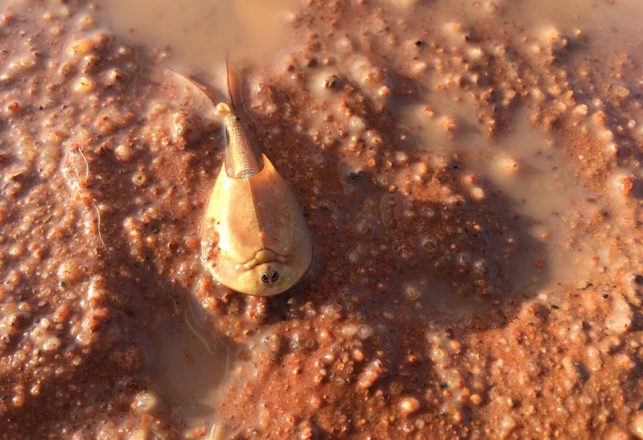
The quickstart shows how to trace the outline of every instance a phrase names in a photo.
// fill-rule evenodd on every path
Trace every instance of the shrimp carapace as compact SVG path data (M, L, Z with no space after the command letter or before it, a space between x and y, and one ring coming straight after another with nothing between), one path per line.
M226 286L241 293L260 296L270 296L284 292L297 283L307 271L312 261L312 239L301 208L295 196L266 155L262 153L253 135L242 105L243 101L240 85L227 66L228 90L231 104L217 103L204 86L189 78L198 88L206 93L216 105L218 114L222 116L226 142L225 149L225 159L210 195L201 230L202 261L213 277Z

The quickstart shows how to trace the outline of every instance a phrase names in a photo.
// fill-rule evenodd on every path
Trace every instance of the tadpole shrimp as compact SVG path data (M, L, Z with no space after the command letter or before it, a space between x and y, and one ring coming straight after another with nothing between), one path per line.
M272 296L286 291L298 282L308 270L312 260L312 239L301 208L294 194L266 155L262 153L255 139L248 128L243 110L236 106L242 97L238 82L226 61L227 84L230 103L218 102L205 86L191 78L181 75L205 94L216 108L216 113L222 117L225 136L225 159L210 195L201 229L201 261L217 281L227 287L241 293L259 296Z

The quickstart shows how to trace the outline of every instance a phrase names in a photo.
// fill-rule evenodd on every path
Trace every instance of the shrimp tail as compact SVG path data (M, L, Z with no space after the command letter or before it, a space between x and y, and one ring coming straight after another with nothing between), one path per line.
M230 106L234 111L234 112L250 122L253 125L258 125L252 116L252 112L248 109L245 97L243 91L246 86L245 69L241 69L241 70L233 68L228 56L226 54L226 77L228 93L230 102Z
M252 122L248 112L245 107L242 91L242 80L231 67L228 56L226 54L226 76L229 98L233 113L225 118L226 150L226 170L231 177L240 178L249 178L260 172L264 167L263 159L254 131L245 121Z
M241 85L235 71L233 70L229 61L228 55L226 53L226 76L227 88L231 106L233 110L237 111L242 110L238 105L243 105L243 99L241 89Z

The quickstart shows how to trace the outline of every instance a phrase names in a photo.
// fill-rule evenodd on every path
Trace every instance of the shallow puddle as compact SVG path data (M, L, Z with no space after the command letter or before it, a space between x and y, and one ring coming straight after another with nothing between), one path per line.
M433 0L322 1L274 0L39 2L0 0L9 10L0 17L0 83L4 100L0 108L0 303L1 431L11 438L58 436L64 438L207 438L219 433L242 438L338 438L380 435L387 438L494 437L626 438L643 432L643 415L637 399L640 281L636 211L639 165L641 19L643 4L640 0ZM263 149L296 194L314 238L315 260L309 275L295 290L268 299L240 295L217 284L201 261L203 211L221 163L222 134L211 104L198 89L168 69L221 80L225 57L250 59L249 72L262 85L244 90Z
M568 244L569 237L578 224L579 218L584 214L588 214L590 194L579 175L572 172L562 153L565 147L557 144L565 140L555 140L538 129L530 125L526 118L518 118L514 123L511 132L501 138L497 144L488 146L485 150L488 156L481 161L471 161L472 168L494 185L495 191L499 191L511 200L517 212L531 221L529 233L534 239L543 243L546 250L548 271L547 280L530 280L541 282L543 288L559 286L563 282L583 279L589 270L590 254L593 250Z
M563 2L551 0L537 2L524 0L511 3L511 8L505 7L503 13L518 24L525 27L526 31L535 33L539 30L553 25L562 31L571 33L574 29L578 29L584 34L592 38L591 49L592 53L615 50L626 52L636 50L640 52L642 48L643 38L640 33L641 26L640 18L643 14L643 3L638 0L576 0Z
M529 286L543 288L553 287L569 279L583 277L588 267L587 249L581 250L579 243L575 247L565 244L590 198L579 174L569 172L569 164L563 153L565 146L543 130L530 124L526 114L517 113L509 128L492 140L484 134L484 127L475 118L475 107L459 94L440 94L428 93L423 102L397 106L413 137L416 146L433 154L444 155L457 154L476 181L469 186L471 198L487 199L492 193L505 200L512 211L526 219L529 224L528 234L544 248L544 255L525 250L514 260L514 266L509 270L514 286L518 291ZM540 273L529 270L536 260L545 256L548 270Z
M264 1L240 0L190 1L178 2L170 0L146 0L140 1L114 0L100 4L100 14L105 25L127 41L165 52L172 63L200 69L209 74L221 66L227 53L234 57L247 57L255 59L263 59L276 50L284 50L293 36L291 30L286 24L288 14L299 2L295 0L276 0Z
M199 322L193 313L185 311L183 319L171 320L163 319L159 324L158 330L152 336L147 347L151 362L154 388L170 406L171 417L178 423L185 424L186 428L193 428L197 426L211 427L218 396L218 387L227 372L230 359L230 349L222 342L218 342Z

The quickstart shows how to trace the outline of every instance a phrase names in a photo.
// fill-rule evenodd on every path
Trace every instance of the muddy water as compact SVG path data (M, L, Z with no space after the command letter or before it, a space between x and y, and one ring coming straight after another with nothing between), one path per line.
M257 2L250 0L231 0L175 2L170 0L156 1L143 0L134 2L118 0L106 2L100 5L100 15L104 23L111 29L133 43L140 44L164 52L175 67L182 65L193 69L198 68L209 74L219 68L227 52L232 56L260 60L275 51L284 50L292 37L292 30L287 26L288 15L299 2L295 0L276 0Z
M583 33L592 37L591 49L593 53L605 53L612 50L633 51L640 53L642 40L639 34L640 24L637 19L641 14L643 6L636 0L617 0L613 1L589 0L576 0L567 2L546 1L542 2L520 1L516 8L507 8L507 16L515 20L517 24L522 25L529 34L536 34L538 29L543 29L549 25L561 29L571 29L575 27Z
M0 434L12 438L57 435L70 438L206 438L216 432L239 438L360 438L380 432L383 438L587 438L643 436L643 413L640 408L640 241L637 205L641 116L638 18L643 4L635 0L554 2L502 1L245 2L224 0L183 4L175 2L33 3L13 0L2 17L0 179L0 374ZM309 278L290 293L267 300L238 295L216 284L199 262L199 227L204 205L221 161L221 131L202 95L166 72L169 65L211 79L222 69L225 52L231 48L254 65L247 99L263 148L299 197L315 240L316 260Z
M485 20L497 13L515 28L513 37L538 38L543 32L552 28L567 32L575 30L592 37L591 49L594 54L614 49L628 51L641 49L640 25L637 19L640 15L642 6L637 0L574 0L563 2L548 0L537 2L530 0L505 1L488 0L479 2L479 7L474 7L473 2L456 0L455 2L448 2L449 8L440 8L451 20L463 17L474 20ZM448 5L439 3L442 7Z
M570 243L569 232L577 227L581 211L596 208L586 205L592 197L579 173L569 171L564 143L570 140L554 136L529 122L527 112L516 109L510 129L490 141L485 134L485 127L477 117L475 107L470 96L459 92L446 94L437 92L439 85L429 76L421 89L421 102L399 98L393 102L394 113L401 115L400 124L414 139L410 142L433 154L458 154L468 169L479 181L480 185L470 185L474 194L484 194L485 181L515 206L517 211L530 220L529 234L545 245L549 270L546 276L526 276L527 271L517 266L512 271L514 280L524 286L536 286L544 291L562 283L585 277L593 265L589 256L594 252L602 253L599 245L588 243ZM447 43L456 47L462 44L468 32L458 29L462 19L485 22L498 14L516 31L508 37L514 41L527 41L527 51L540 51L539 43L549 40L561 48L569 44L578 48L570 57L575 60L629 54L639 60L643 55L643 38L639 32L643 3L633 0L611 1L578 0L570 2L492 1L478 2L475 8L468 2L449 2L449 7L438 8L430 23L442 31ZM640 89L640 80L633 76L620 79L635 89ZM413 10L412 2L397 2L401 13ZM591 121L578 128L582 133L594 129ZM535 259L539 257L525 254L523 260ZM566 39L562 34L574 36Z
M204 424L209 426L216 407L218 396L216 391L226 374L230 357L230 349L226 345L212 337L193 312L185 310L183 321L179 318L178 322L164 320L146 343L151 362L151 373L159 396L172 404L171 417L175 420L185 424L188 429Z
M582 250L583 244L572 246L564 245L569 239L568 232L576 226L576 222L590 195L579 173L569 173L564 155L555 138L529 123L526 113L516 115L511 128L497 138L492 140L485 136L483 125L473 117L472 105L463 97L456 96L452 99L428 94L423 104L399 105L396 110L403 116L401 120L420 148L432 154L445 155L457 153L473 181L467 185L471 196L482 200L490 196L489 191L502 198L529 221L528 233L547 250L540 255L526 253L520 256L516 266L510 270L517 289L537 286L542 290L558 285L564 281L585 276L589 267L588 249ZM533 261L541 257L550 269L546 275L536 276L527 275L528 271L519 261ZM445 128L451 123L454 128Z

